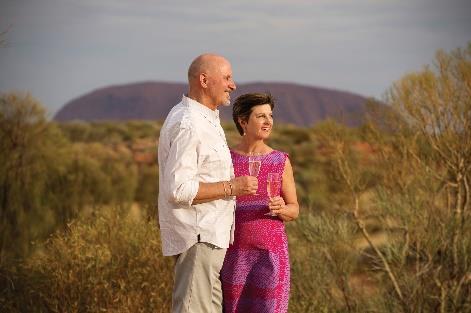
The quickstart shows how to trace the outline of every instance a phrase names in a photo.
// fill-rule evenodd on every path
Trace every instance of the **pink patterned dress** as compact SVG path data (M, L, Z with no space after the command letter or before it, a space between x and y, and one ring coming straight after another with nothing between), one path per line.
M278 313L287 312L290 286L290 270L288 254L288 244L283 221L276 217L265 215L268 211L267 174L275 172L282 174L288 154L275 150L263 156L258 179L258 195L243 196L237 197L237 202L235 216L235 235L234 244L228 248L221 272L221 277L224 301L224 313L230 313L234 312ZM231 155L236 176L248 175L248 157L231 151Z

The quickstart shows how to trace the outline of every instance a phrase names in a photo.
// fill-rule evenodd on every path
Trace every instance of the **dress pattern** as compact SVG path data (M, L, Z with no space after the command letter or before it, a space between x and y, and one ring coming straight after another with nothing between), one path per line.
M263 156L258 177L258 188L257 195L241 196L237 198L235 216L235 232L234 243L228 248L221 273L224 301L224 312L229 313L241 312L274 313L282 313L287 312L288 306L290 283L290 270L288 254L288 244L283 221L276 217L264 214L269 212L268 205L267 180L268 173L283 173L285 163L288 156L286 153L275 150ZM231 151L231 155L234 167L235 176L248 175L248 157Z

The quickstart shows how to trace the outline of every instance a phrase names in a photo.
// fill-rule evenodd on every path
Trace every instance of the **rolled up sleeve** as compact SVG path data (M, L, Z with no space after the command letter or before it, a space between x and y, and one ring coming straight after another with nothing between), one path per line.
M189 208L197 194L199 187L199 182L197 178L198 166L197 151L199 140L197 135L191 126L185 126L179 125L172 133L171 145L169 151L167 165L165 169L165 181L169 183L169 199L178 204L186 204Z

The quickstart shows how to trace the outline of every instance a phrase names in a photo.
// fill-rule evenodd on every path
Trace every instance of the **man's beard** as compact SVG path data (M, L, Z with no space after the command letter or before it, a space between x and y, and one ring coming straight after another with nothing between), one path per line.
M222 104L222 105L227 107L231 105L231 100L229 95L228 99L225 100Z

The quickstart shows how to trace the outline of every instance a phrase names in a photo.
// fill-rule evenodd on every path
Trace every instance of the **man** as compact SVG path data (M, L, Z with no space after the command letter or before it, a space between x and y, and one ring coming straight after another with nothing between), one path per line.
M221 56L213 54L203 54L195 59L191 64L188 71L189 92L169 113L161 129L158 149L159 171L159 221L161 233L163 254L167 256L176 255L175 274L172 302L173 312L222 312L222 293L219 273L222 266L226 250L233 237L235 196L240 195L255 194L257 189L257 178L249 176L234 178L232 163L224 132L220 124L218 108L221 105L230 105L230 93L236 89L230 63Z

